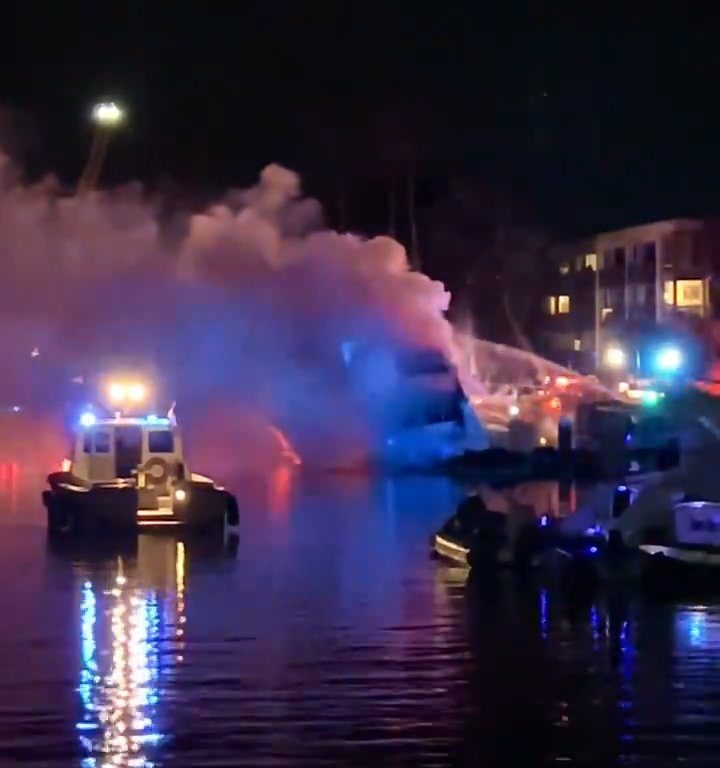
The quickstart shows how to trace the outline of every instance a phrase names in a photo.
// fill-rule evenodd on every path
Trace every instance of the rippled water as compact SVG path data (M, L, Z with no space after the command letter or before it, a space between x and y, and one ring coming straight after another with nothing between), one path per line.
M449 480L434 478L312 480L280 469L262 486L242 487L243 514L239 538L225 542L142 535L130 551L86 551L48 546L38 488L19 464L2 463L0 477L0 765L124 766L445 765L717 765L720 736L720 610L717 605L658 601L620 590L572 603L549 588L500 581L494 588L465 584L465 573L428 559L428 537L453 508L460 492ZM540 508L558 504L557 491L547 485L522 492Z

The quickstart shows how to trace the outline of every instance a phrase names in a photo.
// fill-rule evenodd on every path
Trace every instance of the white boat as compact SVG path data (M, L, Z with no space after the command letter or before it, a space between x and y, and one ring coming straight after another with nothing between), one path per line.
M207 477L190 471L185 455L181 431L172 413L164 417L154 415L124 415L119 411L112 415L104 415L98 410L86 410L81 416L74 431L71 453L63 462L61 470L47 476L50 489L43 492L43 501L47 509L49 531L53 534L98 534L137 530L141 528L187 527L193 529L215 529L238 525L237 498Z

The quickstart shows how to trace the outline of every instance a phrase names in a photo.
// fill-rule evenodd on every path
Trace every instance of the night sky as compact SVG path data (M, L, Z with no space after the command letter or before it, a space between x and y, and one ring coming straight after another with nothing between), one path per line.
M0 105L23 112L23 118L6 117L0 131L23 158L31 176L52 168L69 182L80 173L91 131L86 116L95 97L113 96L127 105L132 116L112 148L104 178L111 183L140 178L152 186L167 176L193 189L248 185L267 162L278 161L301 172L310 192L322 198L332 213L338 187L357 195L349 223L366 229L379 228L384 179L412 172L419 180L420 205L429 206L458 180L481 184L518 200L532 218L551 229L568 234L684 214L717 213L720 208L720 142L715 103L720 92L719 17L680 10L610 14L611 4L597 4L605 13L588 11L586 3L506 3L502 12L480 3L414 3L399 2L317 3L244 0L236 4L151 0L144 2L35 2L10 3L3 13L4 36L0 52Z

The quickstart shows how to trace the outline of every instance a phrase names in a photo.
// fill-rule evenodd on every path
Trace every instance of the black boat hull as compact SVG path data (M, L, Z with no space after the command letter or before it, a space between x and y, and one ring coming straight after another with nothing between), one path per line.
M100 535L107 533L134 533L143 528L172 528L183 527L195 530L207 530L237 525L238 521L237 503L234 496L226 491L205 483L187 483L182 486L186 496L181 503L173 502L172 508L163 509L157 508L143 509L148 502L142 498L143 492L133 487L80 487L56 485L43 493L43 502L47 510L48 530L54 534Z

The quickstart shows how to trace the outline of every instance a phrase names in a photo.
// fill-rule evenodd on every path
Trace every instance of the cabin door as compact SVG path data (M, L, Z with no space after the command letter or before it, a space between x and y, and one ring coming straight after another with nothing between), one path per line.
M142 449L143 433L141 428L136 426L116 426L115 431L115 452L116 474L117 478L131 478L142 461Z

